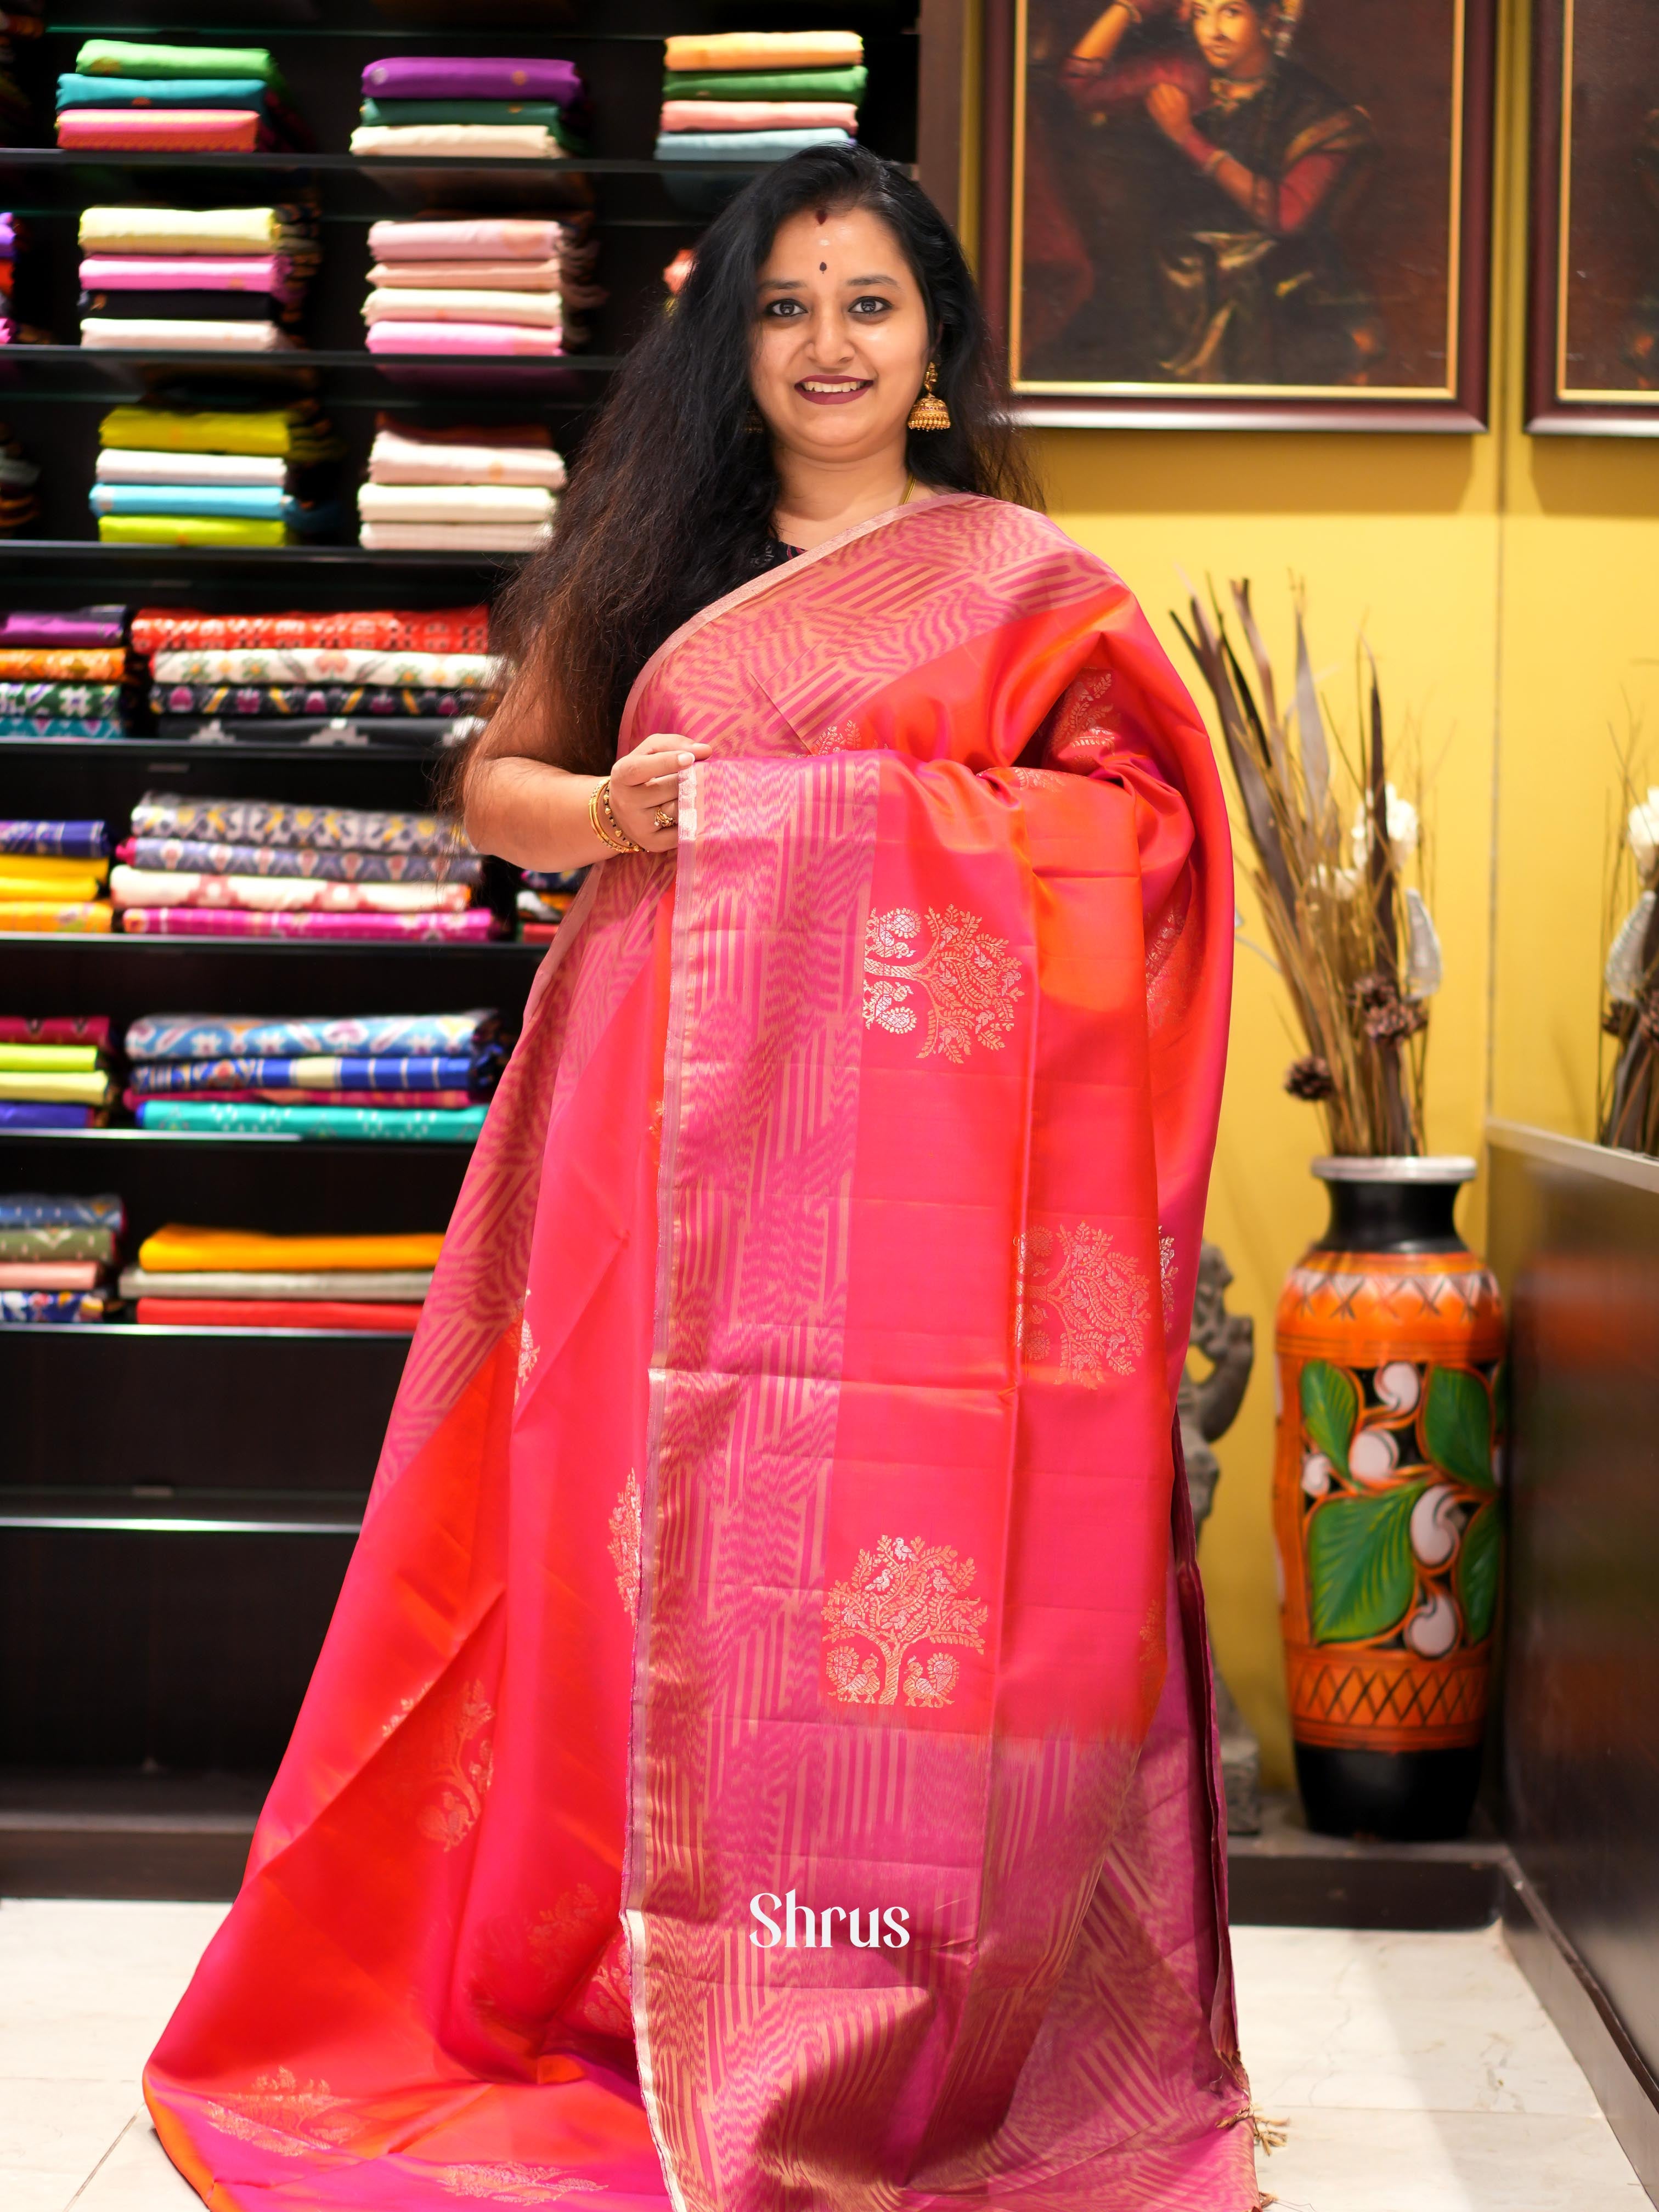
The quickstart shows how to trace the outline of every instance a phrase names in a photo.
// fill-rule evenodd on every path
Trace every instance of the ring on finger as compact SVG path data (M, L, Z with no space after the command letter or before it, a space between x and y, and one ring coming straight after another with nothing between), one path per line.
M666 805L659 805L652 811L652 821L658 830L665 831L677 824L677 811Z

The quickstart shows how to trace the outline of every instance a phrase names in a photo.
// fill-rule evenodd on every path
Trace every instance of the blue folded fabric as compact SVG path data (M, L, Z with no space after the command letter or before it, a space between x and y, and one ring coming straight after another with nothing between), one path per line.
M720 161L769 164L808 148L845 143L853 135L841 127L816 127L808 129L708 132L672 132L658 136L654 155L659 161L695 162L700 165Z
M92 1126L94 1109L87 1105L16 1101L0 1101L0 1128L80 1128Z
M273 486L95 484L88 495L94 515L209 516L239 520L279 520L303 536L327 536L337 530L342 514L337 501L306 504Z
M218 107L264 112L269 88L258 79L165 78L125 78L111 76L85 76L68 72L58 78L57 108L85 107L100 108L161 107L188 109Z
M131 1073L131 1085L137 1091L157 1093L248 1089L304 1087L308 1072L318 1088L394 1091L488 1090L493 1084L495 1066L490 1055L249 1055L198 1061L171 1061L135 1065ZM331 1063L326 1081L316 1080L318 1058Z
M124 1230L125 1219L123 1199L110 1194L85 1197L15 1192L0 1197L0 1229L54 1226L108 1228L118 1234Z

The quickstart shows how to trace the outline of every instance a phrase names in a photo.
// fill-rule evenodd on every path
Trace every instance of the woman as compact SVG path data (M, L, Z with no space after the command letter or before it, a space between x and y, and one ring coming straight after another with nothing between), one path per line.
M1369 117L1287 55L1300 5L1260 0L1110 2L1060 66L1060 84L1078 112L1101 131L1081 158L1085 173L1104 164L1133 179L1139 210L1126 234L1122 176L1108 182L1101 255L1121 263L1138 239L1146 258L1141 283L1116 281L1098 291L1098 312L1115 326L1114 374L1203 384L1363 384L1378 367L1386 346L1376 301L1346 264L1334 233L1372 166L1376 149ZM1160 41L1156 19L1136 55L1120 58L1119 47L1136 25L1174 12L1188 37ZM1037 259L1056 260L1052 185L1036 204L1051 212ZM1143 312L1125 320L1126 300L1140 302Z
M1205 1630L1170 1425L1218 1105L1232 913L1225 821L1202 726L1121 583L1032 512L992 495L1024 480L997 426L985 330L955 240L904 177L854 148L800 155L749 187L709 230L675 309L632 356L577 471L555 543L514 590L507 620L520 671L465 775L468 827L490 849L545 869L596 863L542 970L447 1241L342 1598L235 1905L150 2064L147 2094L169 2154L215 2208L549 2203L579 2192L647 2208L920 2207L955 2198L1228 2212L1259 2203L1233 2021Z

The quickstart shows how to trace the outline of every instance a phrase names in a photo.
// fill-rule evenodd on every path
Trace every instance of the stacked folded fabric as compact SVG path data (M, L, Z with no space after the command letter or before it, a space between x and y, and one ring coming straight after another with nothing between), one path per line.
M0 737L119 738L124 732L124 711L130 701L123 688L129 667L124 641L125 609L102 605L66 613L14 611L0 621Z
M122 1295L137 1299L135 1319L141 1325L278 1328L320 1328L413 1332L444 1240L441 1233L381 1236L270 1236L252 1231L168 1224L145 1240L138 1249L138 1264L120 1276Z
M584 868L564 873L525 871L515 898L523 940L533 943L550 942L574 900L586 872Z
M319 496L320 468L343 453L343 443L310 400L279 409L198 409L128 404L114 407L100 423L100 452L89 500L102 542L166 544L193 546L273 545L337 536L341 511L338 502Z
M112 927L112 909L105 896L109 870L109 848L105 824L99 821L0 820L0 932L107 933ZM91 1089L42 1093L41 1097L92 1100ZM0 1096L22 1097L34 1095L0 1085ZM0 649L0 670L13 656ZM96 1103L104 1103L107 1094L100 1090Z
M200 210L112 206L88 207L81 214L81 343L100 349L168 349L242 354L289 350L297 343L293 329L319 258L317 214L313 207L299 204Z
M146 1016L129 1026L125 1046L131 1069L125 1102L142 1128L176 1131L470 1143L477 1137L508 1048L493 1009L449 1014L291 1018L176 1015Z
M474 902L483 866L453 818L439 815L364 811L245 799L211 800L148 794L132 811L131 836L118 849L110 889L125 933L473 941L499 933L489 907Z
M154 45L94 37L80 46L73 71L59 76L57 98L58 144L72 149L240 152L279 149L308 143L307 135L284 104L282 76L266 49Z
M769 165L808 146L840 143L857 133L857 111L866 84L861 38L852 31L744 32L668 38L656 154L658 160L707 164L726 161Z
M122 1200L111 1194L85 1197L17 1193L0 1195L0 1322L57 1324L101 1321L117 1303L108 1285L125 1222Z
M45 1129L83 1128L106 1122L114 1095L110 1073L110 1021L104 1016L24 1017L0 1015L0 1128Z
M11 212L0 212L0 345L51 343L51 332L19 320L15 309L14 299L16 264L28 240L24 221ZM0 471L0 492L21 480ZM4 106L0 105L0 145L8 143L3 137ZM3 68L0 68L0 87L6 82ZM0 52L3 52L5 40L0 36ZM33 475L26 480L33 483Z
M39 38L45 27L40 6L27 2L23 7L8 6L0 17L0 145L23 145L33 142L33 112L30 100L16 72L16 42Z
M358 492L362 544L370 550L526 550L546 540L565 477L565 465L543 425L431 429L381 416L370 452L368 479Z
M456 160L561 160L581 148L574 131L584 88L573 64L548 58L410 56L373 61L362 71L362 121L350 137L350 151L359 156Z
M477 714L489 701L495 669L486 651L488 610L477 606L433 613L367 612L335 614L205 617L164 611L144 611L134 619L134 647L150 656L150 704L164 728L181 717L221 716L236 730L267 732L346 716L361 717L388 735L428 744L455 718Z
M570 307L591 306L605 296L590 283L594 250L585 224L520 218L477 217L454 220L382 221L371 225L368 242L375 258L364 309L368 350L382 356L471 354L483 358L558 356L586 337L586 330L570 322Z
M0 534L13 534L38 519L40 510L37 489L40 475L40 465L29 459L7 424L0 422ZM9 319L0 318L0 327L9 332Z

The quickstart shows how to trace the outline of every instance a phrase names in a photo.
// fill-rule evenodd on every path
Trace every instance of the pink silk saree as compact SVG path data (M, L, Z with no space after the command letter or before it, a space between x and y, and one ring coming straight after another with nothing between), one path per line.
M715 747L682 781L679 852L597 866L548 957L467 1179L412 1348L353 1564L238 1897L149 2063L146 2094L168 2154L216 2210L550 2204L574 2196L676 2212L904 2212L967 2202L1096 2212L1243 2212L1260 2204L1233 2010L1218 1772L1202 1606L1170 1433L1219 1099L1233 907L1226 821L1205 731L1125 586L1039 516L955 495L884 516L731 593L669 639L635 684L621 741L672 728Z

